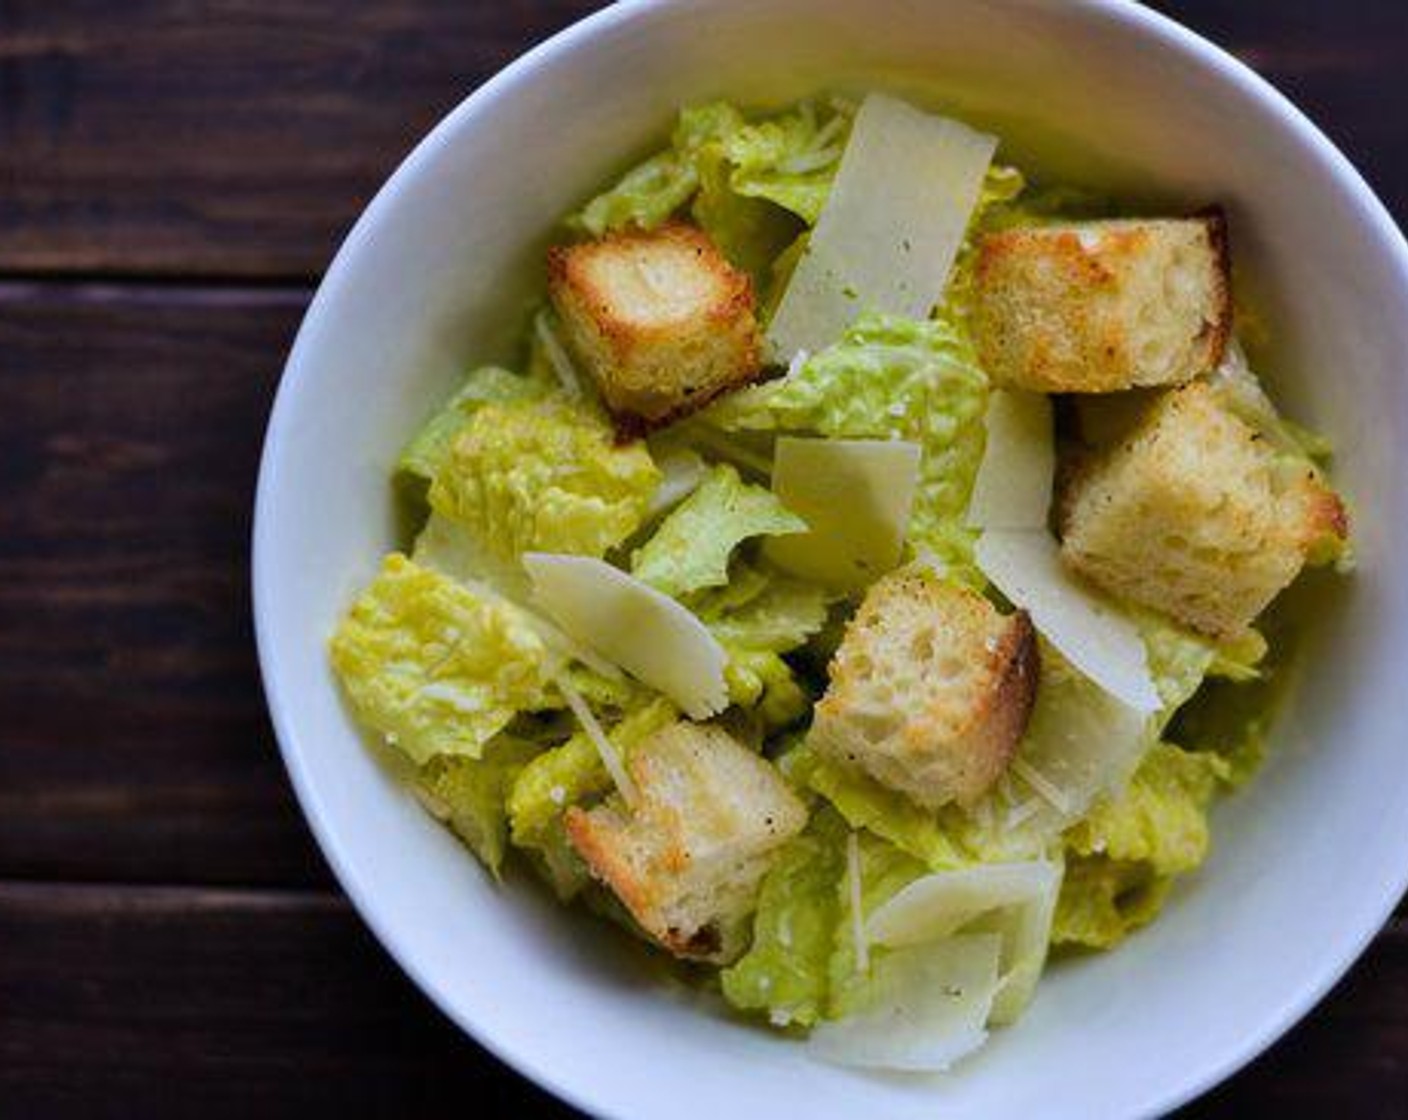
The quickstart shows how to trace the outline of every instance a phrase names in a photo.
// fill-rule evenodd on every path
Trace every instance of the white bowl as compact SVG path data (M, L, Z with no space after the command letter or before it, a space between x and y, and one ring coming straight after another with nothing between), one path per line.
M662 0L618 5L585 20L523 57L469 97L405 161L354 228L320 288L287 366L268 432L258 492L254 560L255 617L269 705L295 789L324 852L361 914L410 976L479 1042L557 1094L594 1113L621 1117L808 1116L1120 1117L1163 1112L1214 1084L1266 1047L1328 990L1388 916L1408 873L1408 760L1400 711L1408 617L1408 452L1408 248L1354 169L1298 111L1238 62L1168 20L1130 3L1089 0L867 0ZM561 910L527 881L496 888L463 849L376 765L343 708L325 659L325 641L339 613L393 539L388 467L405 438L469 363L510 358L552 221L662 137L676 105L711 97L774 102L831 86L911 91L1001 131L1007 155L1176 206L1227 203L1242 273L1255 280L1279 345L1272 377L1281 400L1337 441L1337 476L1356 502L1359 572L1322 614L1302 682L1278 727L1276 756L1261 779L1217 814L1215 856L1177 895L1162 919L1116 952L1053 968L1027 1017L948 1079L883 1079L815 1064L798 1044L732 1021L708 1000L663 982L616 933Z

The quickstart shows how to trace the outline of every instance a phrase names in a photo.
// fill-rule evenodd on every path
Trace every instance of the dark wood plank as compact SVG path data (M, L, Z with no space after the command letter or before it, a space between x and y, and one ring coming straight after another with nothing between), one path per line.
M0 885L0 1111L9 1116L140 1116L507 1115L564 1116L568 1113L464 1037L403 979L341 899L309 893Z
M80 1111L85 1115L290 1114L311 1109L371 1112L567 1115L456 1032L396 972L343 902L332 896L294 892L0 885L0 1098L18 1116ZM1401 1116L1408 1082L1408 925L1390 930L1317 1015L1239 1078L1186 1112L1188 1117L1249 1115L1261 1110L1294 1116L1344 1114L1368 1118Z
M98 0L8 0L0 5L0 271L309 276L323 269L341 235L402 155L456 102L526 47L600 5L582 0L499 0L493 3L357 0L126 0L119 4Z
M304 884L328 881L295 808L267 725L252 647L247 596L250 515L260 437L280 365L307 298L305 291L199 291L169 288L0 284L0 712L0 877Z
M1360 169L1401 223L1408 214L1408 103L1401 75L1408 42L1408 5L1399 0L1279 0L1273 6L1237 0L1154 0L1149 6L1160 9L1238 55L1286 94L1331 137Z
M592 0L515 0L490 4L418 0L207 0L132 0L116 5L96 0L10 0L0 5L0 271L310 277L323 269L341 235L402 154L463 95L527 47L597 6ZM1398 76L1403 42L1408 41L1408 6L1397 0L1286 0L1269 19L1266 7L1232 0L1167 0L1157 6L1243 55L1285 89L1342 143L1399 214L1408 209L1408 121Z

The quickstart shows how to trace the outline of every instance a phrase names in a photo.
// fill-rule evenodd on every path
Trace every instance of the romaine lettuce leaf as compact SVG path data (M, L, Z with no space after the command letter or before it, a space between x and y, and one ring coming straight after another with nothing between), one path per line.
M445 576L394 552L386 558L375 581L356 599L330 642L331 660L359 720L420 765L441 754L479 758L486 744L521 710L541 705L544 697L545 647L518 611L503 601L483 598Z
M695 597L689 605L725 647L782 653L798 648L827 624L829 594L818 585L784 575L764 566L742 565L735 563L727 586Z
M421 801L434 816L444 822L466 843L485 866L498 878L506 847L508 827L506 805L507 794L524 766L541 748L535 744L507 735L499 735L487 744L480 759L461 756L442 756L434 758L417 772L415 788Z
M1148 864L1141 862L1127 863L1100 856L1069 858L1052 928L1052 945L1092 949L1109 949L1120 943L1128 934L1152 921L1161 910L1173 882L1172 878L1155 875Z
M770 262L796 235L800 223L814 224L830 188L855 109L846 102L804 103L791 110L750 122L735 106L718 102L682 109L668 148L648 158L568 220L568 227L595 237L631 225L651 230L692 202L691 215L734 263L760 276Z
M1209 752L1190 752L1162 742L1151 749L1121 795L1098 803L1087 817L1064 834L1068 853L1067 874L1057 908L1052 940L1101 950L1118 944L1129 932L1153 920L1161 910L1175 876L1194 870L1205 860L1209 846L1208 807L1219 783L1227 778L1231 769L1221 757Z
M869 313L858 318L839 343L796 364L783 378L734 393L701 414L710 424L728 431L800 431L840 438L899 438L919 443L924 451L908 535L913 546L926 548L972 582L982 583L971 567L972 534L961 526L983 450L988 383L965 331L946 320L917 321Z
M833 937L833 948L828 967L830 993L826 1018L844 1018L869 1004L874 994L871 987L872 971L857 955L857 936L861 937L870 915L899 891L922 876L928 869L924 862L869 831L855 832L856 868L859 873L860 914L858 920L851 905L856 889L850 878L850 860L838 886L840 910ZM872 954L867 945L866 956L877 959L889 951L879 947Z
M729 582L729 562L735 548L744 541L757 536L805 532L806 523L785 508L772 491L743 482L735 468L725 464L713 466L695 492L664 520L654 534L632 557L633 575L659 590L678 598L706 588L724 585Z
M397 470L431 481L448 456L453 440L463 431L473 413L483 404L538 399L549 394L554 387L540 377L520 375L499 367L487 366L472 371L462 384L406 445L398 461Z
M1100 800L1084 819L1064 834L1068 850L1079 856L1101 855L1117 861L1147 863L1154 874L1162 876L1185 873L1201 865L1209 848L1207 809L1221 780L1229 774L1228 764L1218 755L1210 752L1190 752L1168 743L1158 743L1149 750L1132 778L1120 795Z
M643 443L618 444L608 423L585 407L554 401L484 404L473 413L431 486L429 500L434 510L471 527L479 540L502 558L514 559L526 551L542 551L599 557L628 538L640 526L661 476Z
M781 758L778 764L792 781L825 797L853 828L868 830L928 869L962 866L968 860L944 830L937 815L920 807L861 772L844 767L821 754L805 742Z
M829 968L841 911L840 886L845 867L845 825L833 811L823 810L814 815L806 831L786 844L761 884L754 920L752 944L745 955L721 973L722 993L732 1006L746 1012L764 1012L773 1026L813 1026L825 1012L829 988Z
M507 797L507 809L514 843L523 847L542 847L547 844L565 808L607 793L612 789L612 780L597 750L586 733L579 731L561 745L538 754L522 768L513 781ZM653 698L625 714L608 733L613 745L623 757L648 736L678 719L677 710L663 698Z
M790 666L777 653L770 650L724 645L729 659L724 672L730 703L755 712L762 722L764 732L769 734L797 722L810 710L814 698L802 687Z

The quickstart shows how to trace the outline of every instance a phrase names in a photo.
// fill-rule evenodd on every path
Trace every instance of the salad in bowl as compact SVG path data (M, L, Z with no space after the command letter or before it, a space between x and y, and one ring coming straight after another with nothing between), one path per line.
M1151 215L1061 184L1041 184L999 158L999 138L882 93L855 100L823 96L762 116L719 102L683 108L668 145L566 217L544 264L545 298L526 327L521 368L478 367L407 442L393 479L416 529L350 604L329 647L347 701L379 753L495 876L519 868L665 954L742 1015L802 1038L825 1060L892 1070L944 1070L1024 1012L1047 965L1065 954L1109 950L1160 914L1173 884L1209 857L1209 805L1255 777L1292 644L1276 599L1309 566L1350 567L1348 513L1327 474L1328 447L1279 413L1252 370L1256 320L1234 310L1230 230L1221 210Z

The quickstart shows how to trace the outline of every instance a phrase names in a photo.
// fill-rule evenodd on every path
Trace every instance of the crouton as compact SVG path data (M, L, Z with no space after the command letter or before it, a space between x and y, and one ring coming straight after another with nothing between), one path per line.
M980 594L942 582L928 573L907 569L892 573L871 587L832 662L828 692L817 705L809 741L842 764L853 766L928 809L953 801L969 806L991 787L1008 766L1030 715L1038 680L1038 654L1033 628L1025 612L1004 616Z
M1062 472L1057 506L1062 556L1070 567L1115 596L1162 611L1197 631L1222 639L1238 636L1329 539L1343 539L1347 532L1344 507L1313 469L1281 455L1252 428L1223 406L1212 386L1202 381L1160 394L1122 442L1086 455L1074 469Z
M678 956L724 963L734 959L746 944L748 918L755 906L757 889L779 846L802 830L808 817L805 807L774 768L717 726L679 722L659 731L636 747L627 764L640 798L632 811L617 796L590 810L570 809L564 818L570 840L596 877L608 885L647 933Z
M597 241L552 248L548 255L549 294L563 323L569 347L589 372L621 431L635 432L661 426L698 409L721 394L754 380L761 370L760 345L751 279L728 263L710 239L697 228L673 222L651 232L628 230Z
M986 236L980 244L976 275L975 335L981 362L998 384L1044 392L1101 393L1131 388L1182 384L1221 363L1231 332L1232 310L1225 221L1218 215L1191 219L1127 220L1011 229Z

